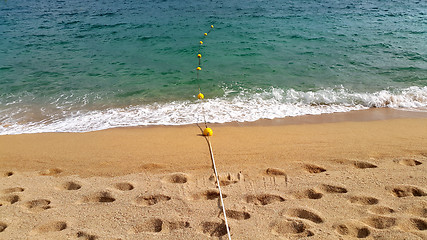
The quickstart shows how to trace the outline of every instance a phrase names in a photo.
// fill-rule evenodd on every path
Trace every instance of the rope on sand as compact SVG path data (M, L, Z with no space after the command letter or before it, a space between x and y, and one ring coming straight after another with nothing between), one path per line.
M224 204L223 197L221 189L220 184L218 173L216 166L211 142L210 141L210 136L212 136L213 132L211 128L208 128L206 120L206 115L203 107L204 123L205 123L205 127L204 131L198 124L197 125L200 129L208 144L213 167L217 185L218 189L219 189L220 201L224 217L225 224L227 232L228 238L230 240L231 240L231 237L227 219L226 214L226 212ZM199 71L201 71L202 70L201 65L201 57L202 59L201 50L200 52L202 44L203 46L203 41L198 42L200 43L197 56L199 60L198 61L198 67L196 68L197 76L197 82L200 83L199 79ZM200 84L199 85L198 87L199 93L197 96L198 99L203 100L205 96L201 93ZM210 30L206 33L204 33L203 40L211 31L214 28L212 24Z
M209 147L211 158L215 175L218 189L219 189L220 200L224 217L226 229L227 231L228 239L231 240L231 237L227 219L226 214L225 206L224 205L223 198L218 175L214 158L212 147L209 137L210 136L207 136L205 137Z

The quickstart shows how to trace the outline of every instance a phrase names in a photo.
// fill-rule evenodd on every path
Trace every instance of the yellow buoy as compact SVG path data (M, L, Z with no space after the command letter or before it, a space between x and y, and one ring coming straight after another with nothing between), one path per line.
M207 36L207 33L204 33L204 36Z
M214 28L213 24L212 26L211 24L211 28Z
M198 67L195 69L200 71L201 69L201 67Z
M213 132L211 128L205 128L203 131L203 135L206 136L212 136L213 134Z
M204 99L204 95L201 93L200 92L197 96L198 99Z
M200 58L203 56L200 54L198 54L197 57Z
M200 41L201 46L203 43L203 41Z

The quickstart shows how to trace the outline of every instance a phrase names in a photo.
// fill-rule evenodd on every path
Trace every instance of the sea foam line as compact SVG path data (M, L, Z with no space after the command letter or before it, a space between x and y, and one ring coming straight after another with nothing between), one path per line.
M427 87L412 87L397 91L384 90L373 93L354 93L342 88L303 92L292 89L288 90L273 88L255 93L240 92L230 97L228 93L222 97L200 101L178 101L166 103L156 103L144 105L89 111L85 110L66 112L60 117L56 116L37 122L18 123L11 119L3 120L0 124L0 135L13 134L51 132L86 132L118 127L158 125L184 125L204 121L199 116L206 116L207 121L212 123L241 122L248 122L263 119L270 119L306 115L315 115L366 109L374 107L379 108L417 109L423 111L427 111Z

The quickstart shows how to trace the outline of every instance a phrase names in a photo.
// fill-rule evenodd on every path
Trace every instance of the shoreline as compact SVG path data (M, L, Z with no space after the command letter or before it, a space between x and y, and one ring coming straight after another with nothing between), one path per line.
M241 121L221 122L215 122L215 116L208 117L209 125L218 126L245 126L268 125L310 124L315 123L341 122L344 121L366 121L381 120L403 118L427 118L427 109L419 110L385 108L370 108L361 110L353 110L345 112L341 112L316 114L308 114L296 116L289 116L281 118L263 118L252 121L247 121L244 112L240 113L242 116ZM196 118L187 121L191 123L179 124L150 124L146 125L139 123L142 125L135 125L128 122L120 123L121 120L113 117L109 119L97 119L107 126L93 126L93 124L97 125L93 119L79 119L77 126L75 122L68 122L64 121L45 123L46 124L28 122L15 126L15 130L7 129L13 125L0 125L1 131L0 136L5 135L35 134L36 133L80 133L100 131L117 128L138 128L161 127L183 127L195 125L197 123L192 123ZM131 122L139 118L136 114ZM63 127L54 127L56 123Z
M280 165L291 162L305 161L320 157L322 161L335 159L391 157L396 156L403 157L415 154L427 153L427 113L407 112L374 109L372 110L314 116L306 116L287 119L264 120L248 123L208 124L214 131L214 135L211 139L218 164L228 167L232 167L241 164L252 165L273 163ZM43 133L0 136L0 168L12 171L40 171L59 168L63 175L100 176L114 176L142 172L170 172L197 169L210 169L210 160L207 145L195 124L183 126L151 126L118 128L82 133ZM262 160L261 164L257 159Z

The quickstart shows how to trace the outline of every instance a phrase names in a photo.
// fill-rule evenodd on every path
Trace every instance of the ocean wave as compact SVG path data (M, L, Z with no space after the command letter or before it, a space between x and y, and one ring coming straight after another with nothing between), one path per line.
M45 119L31 122L23 122L12 117L0 119L0 135L30 133L53 132L86 132L118 127L158 125L183 125L206 121L210 123L243 122L255 121L261 119L270 119L306 115L315 115L328 113L345 112L373 108L389 108L427 110L427 87L411 87L401 90L384 90L372 93L360 93L352 92L344 88L326 89L305 92L292 89L286 90L271 87L265 90L251 91L242 89L238 93L232 90L224 89L225 94L221 97L210 99L190 101L175 101L167 103L156 103L118 108L113 108L102 110L87 110L83 109L71 111L64 111L62 115L49 116Z

